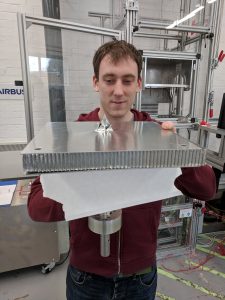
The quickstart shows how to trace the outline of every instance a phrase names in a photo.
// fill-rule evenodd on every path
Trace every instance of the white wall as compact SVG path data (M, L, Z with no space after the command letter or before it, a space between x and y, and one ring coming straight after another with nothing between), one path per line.
M96 48L100 45L101 41L99 37L66 31L62 29L62 38L64 61L65 91L65 95L67 114L67 120L73 120L82 112L86 112L98 105L98 95L92 89L92 85L91 81L93 72L91 64L92 56ZM4 84L13 84L15 80L22 80L16 14L18 12L25 12L32 15L42 16L42 1L28 0L0 0L0 87ZM16 96L14 100L0 99L0 143L21 142L26 140L25 116L23 100L16 99ZM100 22L99 18L92 18L88 17L88 11L109 13L110 9L110 1L98 0L94 1L82 0L61 0L60 5L61 19L81 23L99 26ZM35 113L36 127L38 128L49 119L48 94L48 82L47 73L40 70L31 72L33 100L33 106ZM180 0L140 0L140 10L139 14L142 18L169 19L174 19L179 17ZM32 26L34 28L29 29L29 55L40 58L45 57L45 46L43 29ZM215 115L218 116L222 95L225 90L225 76L223 76L225 68L225 62L219 64L215 72L213 85L215 92ZM203 51L203 56L201 60L201 74L199 82L197 105L198 116L201 118L205 85L204 79L206 70L205 58L207 57L207 51ZM137 41L143 49L162 49L162 41ZM225 31L221 32L220 49L225 49ZM225 24L225 18L223 18L222 29ZM105 25L109 26L110 22L108 20ZM223 16L225 16L225 5L224 10ZM122 2L118 0L117 3Z
M0 72L0 88L7 86L14 86L14 80L22 80L21 66L19 44L17 24L17 12L26 12L35 15L42 15L41 5L41 1L29 0L1 0L0 3ZM26 132L24 106L23 99L17 99L17 96L13 97L9 100L2 96L0 99L0 143L22 142L26 140Z
M93 34L76 32L67 30L62 30L62 45L64 61L64 74L66 75L65 92L65 100L67 115L67 121L75 120L81 113L88 112L98 106L98 94L94 92L92 85L92 78L93 74L92 63L92 56L95 51L101 44L101 37ZM86 0L81 2L78 0L72 1L60 1L60 11L61 19L83 24L88 24L94 26L100 26L100 19L96 17L88 17L88 12L93 12L98 11L99 6L101 12L109 13L108 1L93 1L91 2Z

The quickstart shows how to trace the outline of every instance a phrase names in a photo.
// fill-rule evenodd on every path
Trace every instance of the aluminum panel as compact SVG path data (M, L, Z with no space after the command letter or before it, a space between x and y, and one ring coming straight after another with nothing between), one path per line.
M206 150L197 146L180 136L170 131L162 130L159 124L152 122L134 122L117 124L116 126L112 125L113 131L104 134L95 131L98 126L98 122L58 122L56 123L48 123L40 132L26 147L22 152L24 170L29 173L57 172L66 171L91 170L138 168L190 167L204 165Z

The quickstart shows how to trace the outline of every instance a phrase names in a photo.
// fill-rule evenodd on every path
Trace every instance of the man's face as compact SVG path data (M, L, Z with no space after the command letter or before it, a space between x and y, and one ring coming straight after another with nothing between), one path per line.
M99 73L99 78L93 77L93 82L95 90L100 93L100 97L101 109L106 115L109 120L115 120L130 121L132 114L130 110L134 102L136 94L141 88L141 79L138 79L138 68L136 62L129 58L122 59L115 64L111 62L110 56L108 55L103 58L100 64Z

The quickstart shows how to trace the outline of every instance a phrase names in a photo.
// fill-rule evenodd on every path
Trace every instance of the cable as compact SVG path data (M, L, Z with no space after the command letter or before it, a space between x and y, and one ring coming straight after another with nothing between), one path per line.
M213 206L209 204L208 203L207 201L206 204L208 207L211 207L211 209L217 210L224 213L225 215L225 210L222 210Z
M225 215L221 215L216 212L212 210L207 210L207 208L204 208L204 209L203 213L207 215L210 215L216 217L219 221L221 219L222 222L225 221Z
M207 240L207 238L200 236L198 236L197 239L197 243L201 245L201 246L206 248L208 247L212 247L215 242L215 236L211 237L213 238L209 237L208 238L209 242L204 242L202 241Z
M188 267L185 268L173 269L166 266L165 265L164 263L161 263L161 266L166 270L172 272L184 272L191 271L197 269L201 267L211 259L215 256L212 254L208 254L203 260L199 260L199 262L194 265L195 266L191 265L190 259L192 254L191 252L193 251L190 251L190 254L188 258L189 262ZM166 256L165 258L168 263L168 258L171 256ZM183 258L185 256L182 256L183 261L187 260ZM176 261L180 263L178 264L181 264L181 262L179 262L179 260ZM184 265L182 261L182 266ZM173 258L175 257L173 256L172 256Z

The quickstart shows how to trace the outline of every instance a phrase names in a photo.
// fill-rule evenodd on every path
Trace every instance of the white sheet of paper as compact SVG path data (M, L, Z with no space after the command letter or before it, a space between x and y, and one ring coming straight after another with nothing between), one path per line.
M181 174L180 168L157 168L153 169L138 169L116 170L91 171L43 174L41 176L41 181L44 193L44 196L52 199L63 204L63 208L66 220L71 220L118 209L155 201L181 195L181 193L174 185L175 178Z
M16 186L16 184L9 184L11 185L6 185L0 186L0 206L6 206L10 205L12 200L13 196Z

